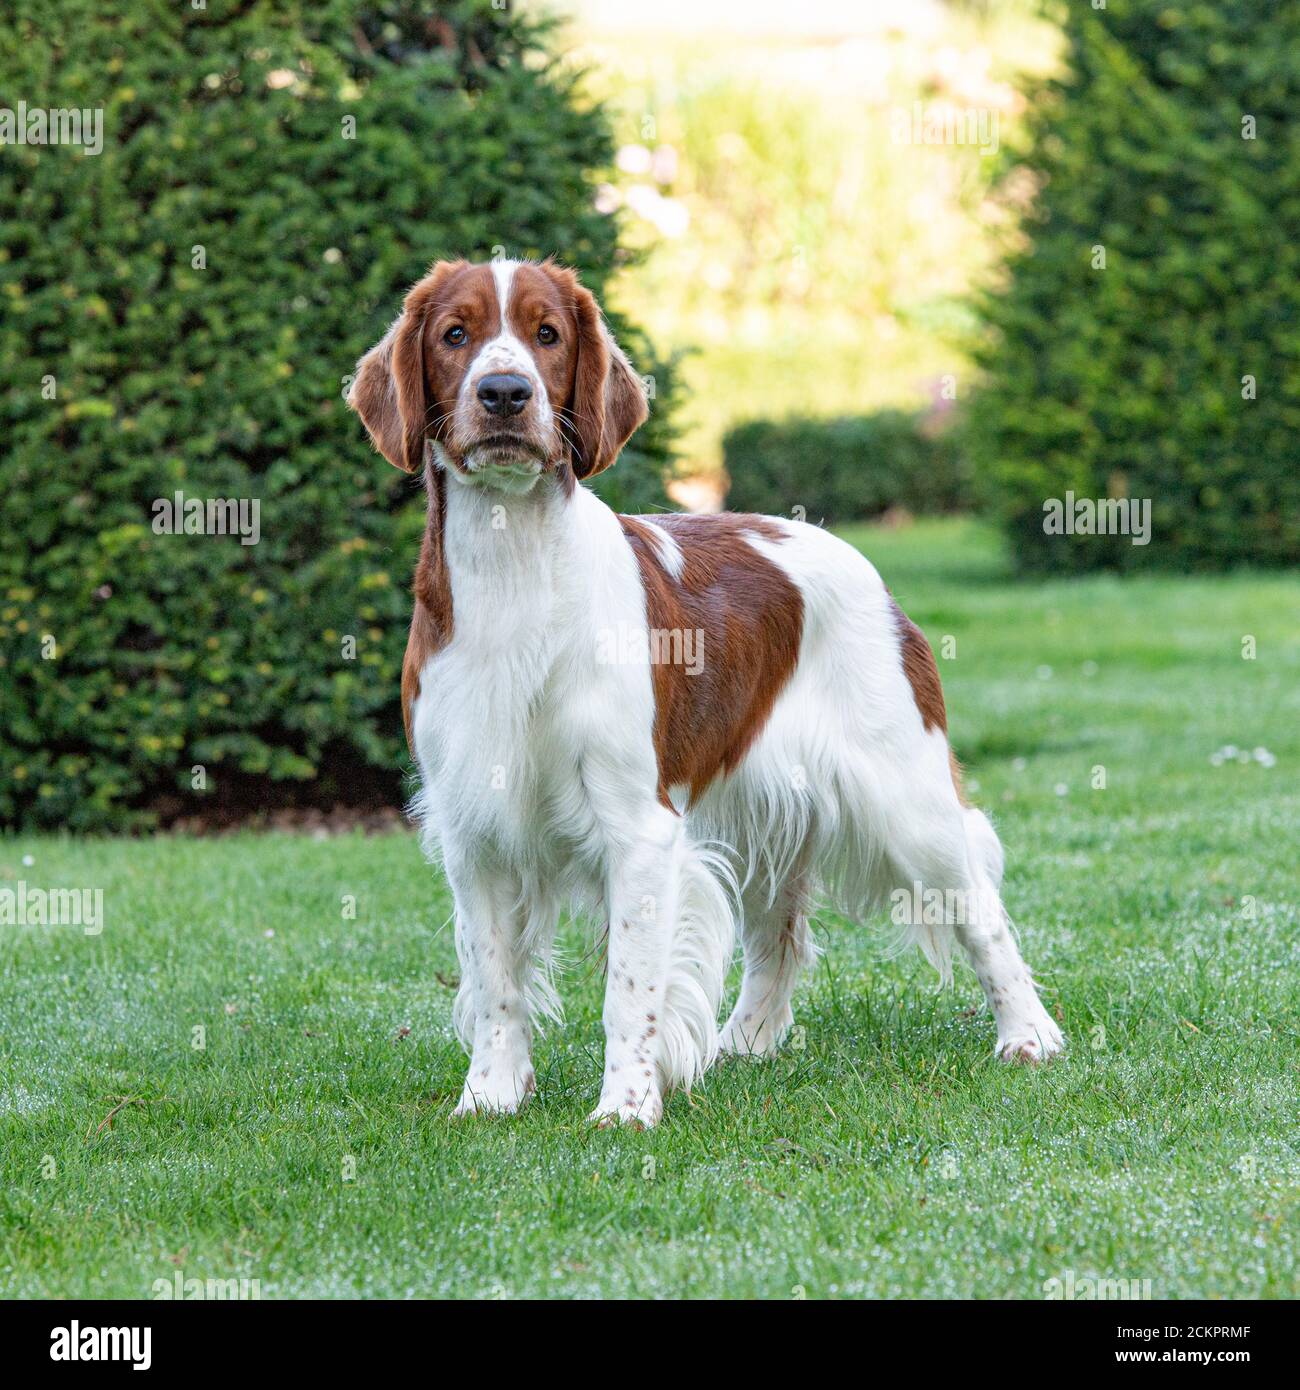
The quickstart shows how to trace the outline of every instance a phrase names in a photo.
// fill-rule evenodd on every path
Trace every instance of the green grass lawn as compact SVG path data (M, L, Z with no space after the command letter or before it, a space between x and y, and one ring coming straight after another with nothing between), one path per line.
M0 841L0 882L103 888L106 929L92 938L71 927L0 927L0 1291L8 1295L148 1295L159 1278L257 1278L262 1296L954 1296L1040 1298L1050 1277L1150 1279L1153 1296L1296 1296L1300 1249L1300 953L1296 863L1300 837L1300 580L1294 577L1107 579L1024 586L1007 577L989 534L968 523L924 523L902 532L854 532L933 645L954 636L956 657L941 658L955 745L1008 850L1007 901L1071 1049L1043 1070L1009 1069L992 1061L993 1027L969 971L946 993L916 959L885 960L882 926L822 920L823 957L795 1000L803 1041L772 1063L723 1063L652 1132L595 1131L583 1121L599 1090L601 984L571 931L566 1023L537 1042L538 1099L519 1119L451 1121L465 1066L448 1024L456 969L445 885L422 863L413 835L89 841L26 837ZM1227 744L1277 759L1211 763Z

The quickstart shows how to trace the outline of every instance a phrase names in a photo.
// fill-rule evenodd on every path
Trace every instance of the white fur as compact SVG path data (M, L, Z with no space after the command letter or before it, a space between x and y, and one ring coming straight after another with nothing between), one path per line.
M914 884L953 895L953 906L938 922L914 913L902 925L902 944L916 944L948 981L954 935L971 960L996 1017L1000 1056L1030 1060L1048 1057L1062 1046L1061 1032L1045 1011L1013 941L999 895L1002 849L984 813L962 806L951 776L947 738L939 728L926 729L903 667L900 641L890 597L874 567L850 545L817 527L783 520L784 541L752 537L753 547L784 570L804 596L805 622L798 666L749 754L731 777L714 783L689 819L699 834L730 846L745 889L746 976L740 1000L723 1034L733 1051L771 1052L790 1021L789 998L799 967L811 954L805 922L810 901L821 900L846 915L862 918L886 906L892 894Z
M791 997L801 966L813 956L807 914L818 899L858 918L879 909L894 891L913 883L966 895L958 910L901 924L947 979L954 936L970 957L996 1016L998 1053L1007 1058L1044 1059L1063 1045L1013 941L999 898L1002 851L988 818L958 801L943 731L925 728L904 670L894 611L878 573L854 548L816 527L784 521L781 542L749 534L748 543L787 574L803 596L804 628L797 666L743 763L682 816L659 803L652 733L655 714L648 651L609 661L607 635L647 626L646 600L636 559L614 514L584 487L565 492L553 474L463 476L436 449L434 465L447 471L445 552L452 593L453 637L424 667L412 713L413 744L423 783L415 806L429 854L440 853L454 894L462 979L453 1018L472 1060L458 1112L515 1110L535 1088L529 1045L536 1020L559 1013L551 966L554 931L566 906L594 913L608 927L604 1078L593 1118L656 1123L668 1088L689 1085L711 1064L719 1047L761 1055L775 1050L792 1020ZM526 348L505 331L481 350L465 389L487 370L525 371L545 395ZM745 974L739 1001L720 1039L716 1021L737 918L743 926ZM679 577L685 558L666 528L654 527L660 564ZM504 315L512 269L494 267Z
M655 1122L665 1087L690 1084L714 1059L723 978L732 947L733 912L724 888L726 873L677 816L658 803L652 733L654 709L648 663L600 661L598 634L644 624L644 599L636 562L613 513L583 488L566 499L552 477L523 494L449 485L445 539L454 615L453 640L425 665L413 714L413 739L423 781L418 807L429 849L440 848L455 897L462 984L455 1013L459 1033L473 1055L461 1109L514 1109L531 1090L530 1019L557 1009L549 971L553 931L563 908L571 902L608 920L607 1061L598 1114Z
M668 575L675 580L680 580L685 567L685 557L677 542L664 527L651 521L647 527L648 533L655 542L660 564Z
M648 661L598 660L601 633L645 622L645 599L636 562L614 515L585 488L569 497L548 477L525 494L449 485L445 536L455 635L423 670L412 728L424 786L418 805L430 851L439 845L455 896L462 983L454 1018L472 1059L460 1110L513 1110L534 1086L529 1050L533 1019L559 1012L550 972L552 933L565 906L584 908L609 923L605 1076L595 1115L655 1123L668 1087L689 1085L713 1060L719 1041L715 1022L733 935L732 877L742 888L746 972L740 1000L721 1038L731 1051L770 1053L792 1021L790 998L801 966L812 956L806 913L818 897L857 917L881 908L891 890L913 883L968 893L970 910L951 920L910 922L907 934L947 976L953 936L966 949L993 1006L1002 1056L1046 1057L1062 1045L1014 945L998 900L1002 852L987 818L957 801L943 732L925 729L903 670L893 611L876 570L851 547L814 527L784 522L787 540L750 542L791 577L805 598L805 626L798 666L747 758L682 818L658 804L652 733L654 709Z

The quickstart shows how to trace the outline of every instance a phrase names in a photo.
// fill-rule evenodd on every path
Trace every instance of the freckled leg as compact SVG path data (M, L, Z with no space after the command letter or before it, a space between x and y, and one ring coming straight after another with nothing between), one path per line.
M1037 1062L1047 1060L1064 1046L1060 1029L1044 1008L1028 968L1020 954L994 891L988 886L985 904L955 926L956 935L971 963L995 1017L997 1028L997 1055L1007 1062Z
M682 844L680 822L670 812L658 808L647 816L643 833L631 847L618 855L610 877L608 965L603 1019L606 1038L605 1066L600 1099L591 1118L602 1123L629 1121L652 1127L662 1115L664 1086L663 1027L673 933L677 915Z
M504 875L486 873L477 867L455 870L448 866L456 901L456 943L462 978L455 1008L455 1028L472 1056L462 1098L455 1112L457 1116L483 1112L514 1113L536 1089L530 1054L531 1031L524 990L527 966L522 947L518 886Z

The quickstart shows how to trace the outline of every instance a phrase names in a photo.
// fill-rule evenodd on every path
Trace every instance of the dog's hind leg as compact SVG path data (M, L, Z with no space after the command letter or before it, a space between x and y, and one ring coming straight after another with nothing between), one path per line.
M1012 936L1009 920L999 893L1002 865L1001 845L987 817L975 808L965 807L963 813L971 894L953 929L971 964L995 1016L997 1027L997 1054L1005 1061L1043 1062L1064 1046L1062 1032L1044 1008L1030 972Z
M911 902L912 911L905 923L913 939L944 976L950 974L949 954L954 935L969 960L993 1013L997 1029L996 1054L1005 1061L1043 1062L1065 1045L1060 1029L1044 1008L1030 972L1017 947L999 891L1003 854L995 832L982 811L959 805L954 794L950 808L930 814L924 833L894 839L889 856L902 887L902 900Z
M742 898L743 921L744 975L739 999L721 1035L722 1050L752 1056L769 1056L776 1052L793 1022L791 998L801 970L814 954L809 930L806 875L798 872L774 896L764 885L750 884Z

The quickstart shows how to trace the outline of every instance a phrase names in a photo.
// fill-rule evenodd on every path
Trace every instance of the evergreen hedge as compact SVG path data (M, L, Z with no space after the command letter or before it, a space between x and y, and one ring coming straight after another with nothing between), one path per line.
M723 439L724 460L730 484L726 505L733 510L790 516L796 507L807 521L830 524L872 519L897 506L915 513L935 514L959 510L970 504L970 491L964 463L950 432L926 426L918 415L898 410L883 410L869 416L748 421L731 429Z
M0 824L112 829L213 806L398 799L404 755L397 695L423 507L420 490L376 455L342 399L347 374L396 313L404 288L440 255L558 254L598 292L617 255L616 226L593 209L593 177L612 157L607 127L547 56L548 31L485 0L424 4L339 0L137 1L119 8L89 0L12 0L0 18L0 104L103 110L103 153L61 145L0 147L0 650ZM615 324L641 371L655 374L658 407L605 485L628 510L662 502L671 380L634 330ZM180 492L186 497L259 500L261 540L154 533L155 502Z
M978 356L985 378L967 417L967 443L975 468L1024 568L1063 570L1160 565L1195 569L1295 563L1300 557L1300 101L1300 6L1264 0L1170 5L1168 0L1111 0L1100 10L1085 2L1061 7L1067 40L1065 75L1036 97L1028 148L1016 169L1017 186L1036 188L1023 243L1008 256L1006 289L988 296L981 307L989 335ZM1150 499L1152 536L1145 546L1124 537L1045 534L1044 504L1072 492L1076 499Z

